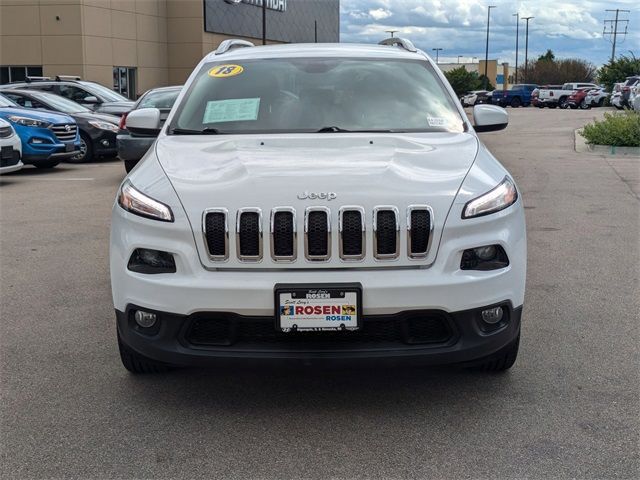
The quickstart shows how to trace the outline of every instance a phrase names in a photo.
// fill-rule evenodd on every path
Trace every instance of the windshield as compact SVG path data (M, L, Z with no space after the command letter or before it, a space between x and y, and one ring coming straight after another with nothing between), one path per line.
M18 107L18 105L14 102L6 97L4 95L0 94L0 107Z
M82 82L83 85L87 87L91 90L98 93L103 99L109 102L130 102L129 99L110 89L102 85L92 82Z
M65 113L91 112L91 110L73 101L63 97L53 94L41 92L31 92L34 98L45 103L53 109Z
M180 89L174 89L172 90L161 90L149 92L141 99L137 108L154 108L170 110L175 102L178 95L180 93Z
M333 58L289 58L240 61L236 64L213 63L206 65L197 75L180 105L168 133L191 133L208 129L208 133L257 133L367 131L439 131L462 132L465 124L450 96L428 62L412 60Z

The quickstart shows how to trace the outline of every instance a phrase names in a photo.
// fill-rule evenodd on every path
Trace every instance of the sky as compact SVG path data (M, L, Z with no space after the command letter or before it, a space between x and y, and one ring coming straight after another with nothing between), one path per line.
M341 0L341 42L373 43L389 36L384 30L399 30L395 35L410 39L418 48L435 57L434 48L440 48L440 62L457 62L460 54L460 62L472 62L474 57L485 59L487 16L487 4L498 7L491 10L489 46L489 58L514 65L516 54L516 11L522 17L533 16L529 23L529 59L534 58L551 49L558 58L583 58L600 67L611 58L612 43L603 35L604 19L614 19L616 12L606 12L607 9L627 9L630 13L620 13L619 19L629 19L627 38L619 35L615 54L628 54L630 49L640 58L640 0L581 1L539 0L521 1L494 0ZM518 64L523 64L525 53L525 21L520 21ZM624 24L619 24L619 29L624 30Z

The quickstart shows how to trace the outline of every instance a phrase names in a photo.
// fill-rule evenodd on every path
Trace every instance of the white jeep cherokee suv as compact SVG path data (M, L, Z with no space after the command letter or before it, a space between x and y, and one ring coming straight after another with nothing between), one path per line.
M525 221L522 201L511 176L478 139L476 132L503 129L508 115L499 107L483 104L474 108L475 131L437 65L405 39L384 40L381 45L304 44L255 47L247 41L228 40L201 61L186 83L162 129L158 109L139 109L128 115L127 126L131 131L160 132L157 141L121 185L112 216L110 266L120 352L125 367L134 373L153 372L174 365L204 365L226 360L338 360L354 363L363 360L422 360L428 364L459 363L496 371L510 368L517 355L525 285L526 253Z

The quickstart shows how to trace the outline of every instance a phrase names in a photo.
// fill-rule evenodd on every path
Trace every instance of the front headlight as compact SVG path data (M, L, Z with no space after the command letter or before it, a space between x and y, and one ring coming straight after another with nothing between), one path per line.
M518 197L517 190L511 178L505 177L501 183L493 189L481 196L468 202L463 209L462 218L465 219L482 216L494 213L504 209L515 203Z
M174 218L170 207L160 202L149 197L138 190L127 179L123 184L118 195L118 204L124 209L134 214L156 220L168 222L173 222Z
M47 128L52 124L49 122L35 119L31 118L13 115L8 117L9 120L17 124L24 126L43 128Z
M98 129L105 130L113 132L118 132L118 125L107 122L101 121L89 121L88 123L94 127Z

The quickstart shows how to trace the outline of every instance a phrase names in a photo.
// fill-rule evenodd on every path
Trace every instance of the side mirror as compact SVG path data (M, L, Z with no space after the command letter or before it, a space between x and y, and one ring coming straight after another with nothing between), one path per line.
M135 134L146 135L156 135L160 132L161 126L160 110L156 108L143 108L141 109L133 110L126 116L126 129Z
M474 128L476 132L488 132L501 130L506 128L508 124L508 114L504 108L493 105L482 104L474 106L473 112Z
M99 104L101 103L99 99L97 97L93 96L87 96L82 99L82 103L91 104Z

